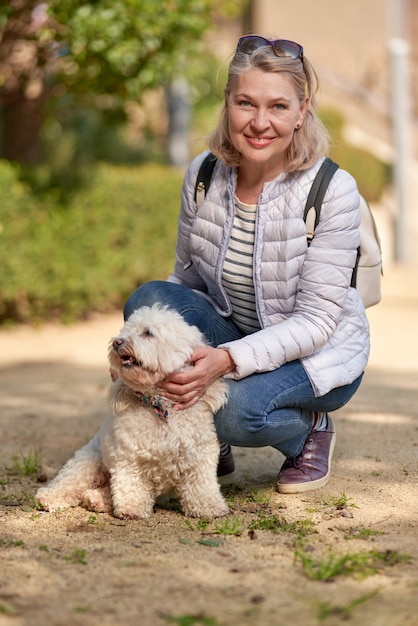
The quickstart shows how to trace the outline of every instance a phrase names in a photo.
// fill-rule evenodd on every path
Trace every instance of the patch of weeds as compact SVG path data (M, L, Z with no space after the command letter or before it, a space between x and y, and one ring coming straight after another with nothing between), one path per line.
M3 602L1 603L0 604L0 615L10 615L8 616L16 615L18 612L16 608L12 605L8 603L4 602Z
M20 475L29 477L33 478L40 472L42 465L42 456L41 451L37 450L30 450L26 455L21 452L12 457L13 467L16 472Z
M256 513L260 511L275 510L285 508L285 505L277 502L272 503L272 498L275 492L274 489L269 487L269 488L247 491L242 497L240 501L235 504L234 508L246 513Z
M14 495L10 493L5 493L0 495L0 502L6 502L11 500L14 499Z
M15 540L17 541L2 539L0 537L0 546L7 547L24 547L24 545L25 545L23 540Z
M167 622L173 623L179 626L220 626L220 624L215 618L207 617L203 615L180 615L182 616L166 615L165 618Z
M355 503L351 502L352 499L347 496L343 491L339 496L330 498L322 497L322 503L326 506L331 507L335 507L338 511L346 508L349 506L353 508L359 508Z
M312 520L306 519L293 522L289 522L282 516L278 516L274 514L270 515L266 515L260 512L257 519L250 523L249 530L266 530L274 533L283 532L288 532L296 535L300 538L312 533L316 532Z
M403 562L404 563L411 563L413 559L412 560L412 556L405 553L400 553L396 551L392 550L387 550L383 552L371 551L374 553L380 558L385 565L389 566L393 566Z
M234 484L226 485L222 486L222 491L224 494L224 496L232 497L239 496L243 496L244 494L244 487L238 484Z
M243 493L243 489L238 485L231 484L233 485L227 485L222 487L222 491L226 501L229 508L233 508L236 506L238 498L242 497Z
M33 509L37 511L44 511L44 509L38 500L33 497Z
M393 566L401 562L410 562L412 558L408 555L389 550L384 552L372 550L371 551L347 554L340 556L330 553L323 558L315 559L309 556L303 548L301 548L295 551L295 559L301 560L305 575L309 578L314 580L329 581L338 576L345 575L349 575L359 578L364 578L368 576L376 574L384 566Z
M221 526L221 522L218 527L218 531L210 529L211 521L203 519L191 520L186 518L185 523L189 530L201 533L201 538L196 540L196 543L210 547L219 547L221 544L220 540L207 538L208 535L215 534L233 534L227 532L228 526ZM185 545L191 545L192 541L188 538L180 538L179 542Z
M318 506L308 506L310 507L306 507L306 509L305 509L307 513L318 513L320 511L320 507Z
M90 514L87 522L89 525L93 525L97 523L97 514L93 513L91 514Z
M225 519L221 521L216 521L214 525L215 527L214 534L225 535L233 535L237 536L242 534L243 528L243 524L241 520L234 516L233 517Z
M256 491L251 491L250 495L250 499L257 504L264 507L270 506L269 505L274 492L273 487L268 491L264 490Z
M10 483L11 482L10 479L0 479L0 486L8 486Z
M185 523L189 530L202 532L203 530L207 529L211 522L209 520L205 519L198 519L194 521L187 519L186 518Z
M51 547L45 544L41 544L37 547L39 551L44 553L50 557L51 558L53 557L64 558L64 560L71 561L75 563L77 562L77 561L75 557L75 553L71 556L62 556L60 548L57 548Z
M85 606L78 606L74 609L76 613L81 614L87 613L89 611L89 607Z
M358 606L375 597L380 593L377 589L373 591L359 597L344 605L340 606L334 606L327 603L320 602L318 610L318 619L323 620L331 616L335 616L342 617L345 621L351 617L352 610Z
M24 512L32 512L35 510L40 510L38 504L33 495L29 493L23 492L19 497L21 504L20 510Z
M74 564L86 565L87 564L86 555L86 551L83 549L77 549L72 553L73 554L68 556L64 556L64 559Z
M384 535L385 533L382 531L375 530L368 528L363 528L357 527L359 528L354 528L350 529L345 533L344 538L347 539L360 539L367 540L376 536Z

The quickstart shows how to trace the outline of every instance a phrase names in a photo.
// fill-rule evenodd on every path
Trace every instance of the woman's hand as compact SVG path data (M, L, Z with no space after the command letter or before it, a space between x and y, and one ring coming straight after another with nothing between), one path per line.
M160 384L160 388L163 392L163 396L175 403L174 408L180 410L188 408L195 404L200 399L207 389L215 380L224 375L235 370L235 365L230 356L228 351L219 348L215 348L208 346L200 346L194 352L190 360L191 368L183 372L175 373L168 375L164 381Z

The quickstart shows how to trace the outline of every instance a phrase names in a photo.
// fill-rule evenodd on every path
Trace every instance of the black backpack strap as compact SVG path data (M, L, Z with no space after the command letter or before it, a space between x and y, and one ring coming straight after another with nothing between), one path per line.
M195 186L194 197L195 202L199 205L206 195L209 188L211 179L215 165L216 165L217 159L212 153L209 153L202 162L198 173Z
M309 246L313 238L315 229L319 222L322 204L328 186L332 178L339 167L337 163L333 162L328 156L323 162L312 184L305 207L304 214L304 220L306 225L308 244Z
M304 220L307 226L307 233L308 245L310 245L314 235L314 231L319 222L322 204L328 186L333 176L340 166L327 157L322 163L312 184L305 207L304 214ZM197 175L194 194L194 199L198 206L203 200L209 188L213 172L217 159L212 153L209 153L202 162Z

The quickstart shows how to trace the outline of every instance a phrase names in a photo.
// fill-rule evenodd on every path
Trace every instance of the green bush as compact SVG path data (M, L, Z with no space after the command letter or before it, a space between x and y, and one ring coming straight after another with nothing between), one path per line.
M90 176L90 186L75 190L66 205L57 205L51 196L34 196L19 180L14 168L6 162L0 162L0 182L3 194L0 210L0 322L41 320L54 317L69 321L84 316L90 311L107 311L122 305L127 296L137 285L152 278L165 278L173 268L182 176L172 168L155 165L133 167L100 165L93 169Z
M381 161L370 152L356 148L344 141L343 136L344 119L342 115L334 110L325 109L321 111L321 118L330 133L331 139L330 155L332 159L338 163L341 168L349 172L356 180L360 193L370 202L375 202L379 200L384 190L390 182L392 174L391 167L387 164Z
M155 278L165 278L173 268L182 177L181 173L169 167L155 164L135 165L98 164L69 167L56 163L54 168L45 167L27 172L20 171L6 161L0 161L0 182L2 193L0 208L0 324L12 322L34 322L52 318L68 321L85 316L92 311L108 311L122 306L127 296L142 282ZM331 157L356 178L361 193L370 201L378 200L390 177L390 169L369 153L353 148L342 140L343 118L336 111L324 110L321 115L333 139Z

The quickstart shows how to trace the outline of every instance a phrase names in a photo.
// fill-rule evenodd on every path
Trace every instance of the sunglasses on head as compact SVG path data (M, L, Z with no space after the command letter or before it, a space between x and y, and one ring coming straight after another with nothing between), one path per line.
M303 47L299 44L293 41L280 39L271 41L261 36L255 35L247 35L240 38L237 45L237 51L247 54L250 54L259 48L267 46L271 47L276 56L281 57L294 59L294 60L303 58Z

